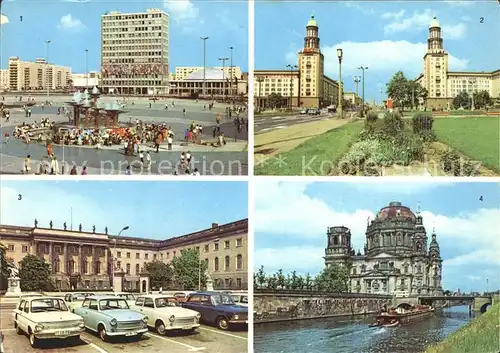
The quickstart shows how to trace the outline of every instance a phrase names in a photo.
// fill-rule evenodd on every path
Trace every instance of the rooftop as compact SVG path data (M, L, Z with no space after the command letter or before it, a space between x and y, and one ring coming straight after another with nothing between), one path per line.
M221 81L228 78L224 73L222 69L221 68L213 67L206 67L205 72L205 80L216 80ZM185 82L187 80L203 80L204 76L203 68L200 69L195 71L191 73L184 78Z

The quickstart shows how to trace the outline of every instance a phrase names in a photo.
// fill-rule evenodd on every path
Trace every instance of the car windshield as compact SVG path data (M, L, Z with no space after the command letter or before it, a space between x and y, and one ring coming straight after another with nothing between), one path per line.
M168 307L174 307L179 306L179 304L175 298L171 297L161 297L155 299L155 304L157 308Z
M101 311L107 310L120 309L129 309L128 303L127 303L125 299L119 298L115 298L111 299L103 299L99 301L99 306Z
M211 296L211 300L213 305L234 305L235 303L232 298L228 295L224 294L216 294L218 295L213 295Z
M34 313L44 312L59 311L68 311L68 309L64 301L64 300L56 298L43 298L38 299L31 300L31 312Z
M248 303L248 297L246 296L233 295L232 297L235 302L238 303L238 302L241 303Z
M82 301L91 294L87 294L79 293L81 294L76 294L72 295L71 300L74 301Z

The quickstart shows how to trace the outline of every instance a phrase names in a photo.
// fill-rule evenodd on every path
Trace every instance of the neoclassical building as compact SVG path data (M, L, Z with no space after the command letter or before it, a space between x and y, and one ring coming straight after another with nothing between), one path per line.
M423 220L419 212L415 213L407 207L398 202L392 202L387 206L382 208L377 214L374 220L369 221L366 231L366 241L363 254L358 249L357 254L352 246L350 229L343 226L329 227L327 231L328 244L324 257L326 267L335 263L350 266L350 288L351 292L386 294L402 294L411 296L424 295L438 295L442 294L441 280L442 276L442 261L436 235L433 231L429 245L426 230L423 225Z
M329 105L338 105L338 91L339 87L338 82L325 75L324 70L324 65L325 59L320 47L319 26L313 14L306 25L306 35L304 38L304 47L298 54L298 65L287 65L288 69L285 68L280 70L254 70L254 87L255 107L259 109L264 108L267 104L268 96L273 93L279 94L283 99L283 105L293 107L316 108L325 107ZM327 59L338 61L338 57Z
M149 239L137 237L119 236L109 234L107 229L103 232L97 232L94 226L91 232L78 225L78 230L70 230L65 223L62 229L56 229L51 221L48 227L41 227L36 220L34 227L0 225L0 241L6 248L5 258L12 259L16 265L28 254L33 254L51 264L52 274L56 286L61 289L78 288L95 288L99 289L110 288L112 276L118 276L123 283L121 287L127 290L139 290L142 285L141 279L147 276L144 270L146 263L156 260L168 263L184 249L196 248L200 254L200 259L208 264L208 273L213 281L215 289L247 289L248 283L248 219L222 225L213 223L211 228L188 234L162 240ZM114 272L112 266L114 257L115 265Z
M436 109L448 109L452 101L460 92L465 91L470 95L474 92L487 91L492 98L496 99L500 98L500 70L488 72L455 72L449 71L449 54L444 48L441 27L436 17L434 17L429 27L429 33L427 50L423 58L424 64L423 69L423 73L415 80L428 90L428 97L426 101L427 108Z

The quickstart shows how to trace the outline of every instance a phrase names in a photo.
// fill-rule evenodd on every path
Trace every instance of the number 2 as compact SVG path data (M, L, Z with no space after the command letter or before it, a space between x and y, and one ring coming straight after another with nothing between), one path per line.
M480 17L480 23L484 23L484 17Z

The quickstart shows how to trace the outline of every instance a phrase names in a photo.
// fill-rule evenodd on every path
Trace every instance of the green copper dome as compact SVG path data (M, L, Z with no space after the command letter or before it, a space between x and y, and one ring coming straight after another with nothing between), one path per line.
M430 27L431 28L440 28L440 25L436 17L437 16L434 16L431 22Z
M315 18L314 14L312 14L310 19L307 24L307 27L318 27L317 22L315 19Z

